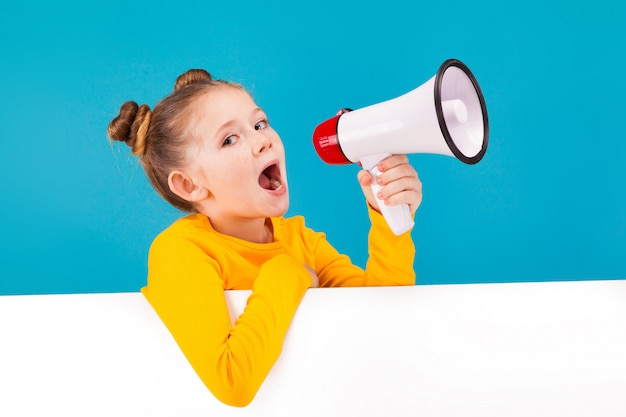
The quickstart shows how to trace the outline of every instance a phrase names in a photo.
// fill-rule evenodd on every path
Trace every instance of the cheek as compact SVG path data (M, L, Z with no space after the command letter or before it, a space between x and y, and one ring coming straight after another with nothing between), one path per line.
M227 158L218 161L214 161L210 169L205 170L205 177L207 182L208 188L213 190L214 193L234 195L240 194L251 184L259 178L254 178L250 162L244 162L238 159L230 162Z
M253 178L252 171L249 164L239 164L231 167L228 171L223 173L224 178L227 183L231 187L236 191L238 189L243 188L249 184L253 179L258 181L258 178Z

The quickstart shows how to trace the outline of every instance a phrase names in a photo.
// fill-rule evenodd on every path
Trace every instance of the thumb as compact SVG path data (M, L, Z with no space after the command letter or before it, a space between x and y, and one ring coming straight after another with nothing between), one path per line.
M357 175L358 180L361 186L364 187L371 185L372 181L373 180L371 175L367 170L363 169L363 170L359 171Z
M372 188L370 186L372 183L373 179L370 173L366 170L362 170L358 172L357 177L367 201L375 210L380 211L377 201L373 194Z

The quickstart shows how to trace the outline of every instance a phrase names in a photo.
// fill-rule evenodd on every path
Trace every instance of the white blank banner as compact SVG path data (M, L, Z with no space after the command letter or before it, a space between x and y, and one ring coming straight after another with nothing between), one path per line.
M147 301L138 293L12 296L0 296L0 417L45 416L374 416L379 417L402 416L569 416L626 416L626 281L604 281L451 285L405 287L316 289L307 292L289 330L281 356L250 406L240 409L223 405L204 387ZM227 292L232 314L242 311L249 291Z

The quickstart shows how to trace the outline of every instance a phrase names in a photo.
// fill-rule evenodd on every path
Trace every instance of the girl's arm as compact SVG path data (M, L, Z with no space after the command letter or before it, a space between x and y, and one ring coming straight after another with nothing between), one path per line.
M383 216L368 205L369 216L372 224L368 238L369 258L365 270L353 264L348 256L339 253L326 239L325 234L313 231L302 224L302 236L308 247L312 248L311 259L306 261L314 268L319 278L319 287L347 287L372 286L415 285L415 274L413 265L415 250L410 233L397 236L390 230Z
M174 241L157 238L150 249L148 285L142 291L167 327L190 363L205 385L221 401L232 406L245 406L251 402L279 355L284 337L294 314L305 292L311 285L311 276L304 266L285 255L276 256L261 266L245 310L232 326L225 299L219 264L192 242L181 239Z
M415 248L410 231L398 236L390 230L383 215L368 206L368 212L372 225L368 237L368 245L369 255L366 267L366 285L414 285L416 277L414 268Z
M316 272L320 278L320 286L354 286L415 285L415 274L413 266L415 251L410 232L397 237L392 233L378 209L378 204L372 193L370 185L375 180L382 188L378 197L388 205L408 204L413 215L422 201L422 185L415 170L410 164L406 155L393 155L378 163L378 169L381 175L372 179L368 171L363 170L359 172L358 179L367 200L369 213L372 225L368 239L369 256L365 272L352 265L346 256L338 254L336 250L330 246L323 235L318 236L315 253Z

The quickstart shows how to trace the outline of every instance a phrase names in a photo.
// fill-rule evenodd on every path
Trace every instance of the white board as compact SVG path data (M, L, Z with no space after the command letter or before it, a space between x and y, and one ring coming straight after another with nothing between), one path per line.
M0 416L273 416L529 416L626 416L626 280L569 282L453 285L375 288L315 289L307 292L289 330L281 356L250 406L241 409L223 405L204 387L147 301L138 293L23 296L0 296ZM242 310L249 291L234 291L227 294L233 315Z

